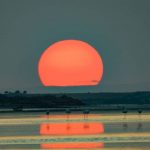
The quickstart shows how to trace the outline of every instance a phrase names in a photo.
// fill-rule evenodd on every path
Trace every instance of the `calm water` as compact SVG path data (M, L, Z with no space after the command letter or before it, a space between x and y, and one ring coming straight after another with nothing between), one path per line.
M57 114L57 117L55 115L51 115L49 119L41 117L44 113L18 113L12 114L7 113L3 114L0 114L0 149L62 149L113 149L141 149L150 149L150 122L149 113L146 113L141 116L137 116L133 113L126 116L119 114L111 113L111 115L106 113L98 114L88 117L89 116L80 117L84 114L78 114L78 116L66 115L61 114ZM29 119L39 119L44 119L40 122L25 123L25 121ZM114 119L118 118L117 122L112 120ZM57 122L54 120L58 117Z

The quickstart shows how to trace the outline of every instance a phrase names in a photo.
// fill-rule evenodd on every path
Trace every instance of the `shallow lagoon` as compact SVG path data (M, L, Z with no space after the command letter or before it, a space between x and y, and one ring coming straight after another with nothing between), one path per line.
M123 114L116 112L111 113L103 112L95 112L86 116L80 113L73 113L69 115L62 113L56 112L58 113L53 112L48 116L42 112L30 113L24 112L26 113L20 112L22 113L4 113L0 114L0 149L63 149L125 149L146 150L150 149L150 113L146 112L139 116L136 112L130 113L125 116Z

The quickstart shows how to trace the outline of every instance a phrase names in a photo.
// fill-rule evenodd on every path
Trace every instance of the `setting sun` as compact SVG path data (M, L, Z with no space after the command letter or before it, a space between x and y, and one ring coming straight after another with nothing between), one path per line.
M96 50L96 49L87 43L79 40L64 40L55 43L49 46L43 53L39 61L38 68L40 79L44 86L73 86L92 85L97 85L101 80L103 73L103 63L101 57Z

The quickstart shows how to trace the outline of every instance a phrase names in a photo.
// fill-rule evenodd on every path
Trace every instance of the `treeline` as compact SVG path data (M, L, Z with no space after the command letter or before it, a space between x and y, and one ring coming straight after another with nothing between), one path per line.
M24 108L53 108L70 107L87 106L96 105L100 105L107 104L105 105L118 104L141 104L139 105L146 104L150 104L150 92L142 92L122 93L78 93L52 94L27 94L27 92L20 92L16 91L15 93L10 93L0 94L0 108L12 108L17 110Z
M52 108L72 106L82 106L85 104L79 100L75 98L70 97L65 95L58 96L47 94L0 94L0 108L11 108L15 109L30 108Z
M83 102L89 105L91 104L95 105L102 104L141 104L139 105L144 104L150 104L150 92L132 92L128 93L76 93L68 94L68 96L82 100L82 102Z

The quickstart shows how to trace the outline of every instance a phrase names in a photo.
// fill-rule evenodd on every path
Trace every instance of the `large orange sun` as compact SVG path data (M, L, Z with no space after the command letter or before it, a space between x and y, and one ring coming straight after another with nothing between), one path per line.
M103 72L103 63L101 57L96 50L96 49L87 43L79 40L63 40L55 43L48 47L41 56L38 66L38 70L41 81L42 82L44 86L68 86L97 85L101 80Z

